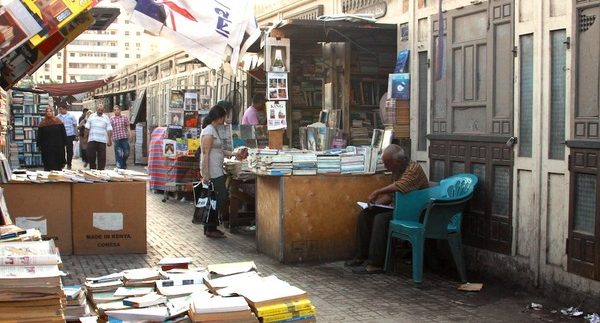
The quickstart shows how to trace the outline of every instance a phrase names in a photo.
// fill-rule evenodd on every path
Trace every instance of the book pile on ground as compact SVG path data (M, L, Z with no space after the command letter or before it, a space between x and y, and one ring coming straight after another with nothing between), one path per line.
M231 297L211 296L204 294L195 294L192 303L189 313L190 318L195 322L234 322L243 323L243 322L254 323L258 321L255 315L251 310L246 301L243 297Z
M312 322L316 321L316 312L308 297L307 293L303 290L277 278L276 276L269 276L267 277L254 277L227 288L233 292L244 297L255 314L262 322Z
M2 260L0 267L0 320L26 322L30 321L45 322L64 322L63 308L65 296L60 278L63 273L59 270L60 258L52 241L30 241L26 242L0 242L0 252Z
M317 155L317 172L320 174L337 173L341 173L341 159L339 155L319 154L321 155Z
M188 257L184 257L174 258L170 257L172 258L163 258L159 261L158 265L161 266L161 270L166 272L172 269L188 269L189 265L192 261L192 259Z
M365 170L365 156L361 154L343 153L341 156L341 174L363 173Z
M4 242L15 241L37 241L41 240L41 234L39 230L35 229L28 229L26 230L12 224L9 224L0 226L0 243Z
M67 321L79 321L79 318L94 315L86 300L86 294L80 285L71 285L69 286L64 286L64 290L66 297L66 305L64 309L65 319Z
M315 153L307 152L302 152L300 153L294 153L292 156L292 164L293 168L292 175L317 175L317 157Z
M135 287L155 287L155 281L160 279L160 273L157 269L147 268L142 268L138 269L127 270L123 271L123 282L124 286Z
M195 293L208 293L208 289L204 283L206 272L201 269L174 268L163 271L153 268L140 268L95 278L87 278L86 287L93 290L90 294L90 298L101 319L106 321L158 321L178 319L183 316L187 315L192 300L191 295ZM188 258L164 258L161 262L161 267L173 265L183 267L192 261Z

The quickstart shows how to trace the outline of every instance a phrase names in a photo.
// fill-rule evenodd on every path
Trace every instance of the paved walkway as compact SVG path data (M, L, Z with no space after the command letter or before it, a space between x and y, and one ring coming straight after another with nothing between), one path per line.
M340 262L316 264L284 265L256 251L253 231L236 234L227 233L228 238L216 240L205 238L202 233L202 226L191 224L193 206L189 201L183 202L172 199L163 204L161 194L148 192L147 201L148 254L107 255L99 256L63 256L64 268L71 275L64 280L66 284L82 283L86 276L98 276L126 269L155 266L162 257L192 257L194 266L204 266L214 263L254 260L260 272L267 275L273 274L307 291L317 309L319 322L524 322L582 322L584 319L569 319L549 311L559 309L562 304L555 304L550 300L528 294L504 282L484 281L484 289L478 293L465 293L457 290L458 283L453 273L447 277L425 272L423 288L418 289L413 287L409 272L387 275L355 275ZM546 307L543 311L525 310L526 305L532 302L541 303Z

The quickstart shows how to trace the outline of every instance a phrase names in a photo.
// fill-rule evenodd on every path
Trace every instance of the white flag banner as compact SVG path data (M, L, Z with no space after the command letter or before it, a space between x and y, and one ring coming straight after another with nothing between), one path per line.
M223 67L229 70L229 65L233 68L237 68L239 58L260 35L260 30L257 25L254 15L254 0L127 0L123 0L121 5L131 16L131 21L138 24L151 33L168 39L211 68L216 69ZM244 43L242 43L246 34L248 35Z

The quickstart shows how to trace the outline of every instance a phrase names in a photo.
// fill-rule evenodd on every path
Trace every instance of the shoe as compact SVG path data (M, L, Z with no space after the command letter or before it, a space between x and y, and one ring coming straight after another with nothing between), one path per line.
M352 268L352 272L356 274L381 274L385 272L382 268L378 269L368 270L368 265L365 265L363 266Z
M213 238L226 238L226 237L222 232L218 231L207 231L205 234L206 237Z
M362 266L365 261L366 260L356 257L350 260L345 261L344 266L351 267Z

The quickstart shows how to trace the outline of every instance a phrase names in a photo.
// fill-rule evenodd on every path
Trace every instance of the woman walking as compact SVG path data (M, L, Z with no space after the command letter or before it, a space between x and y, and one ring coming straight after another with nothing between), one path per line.
M52 107L46 108L45 116L39 126L38 130L37 143L42 155L42 160L45 171L57 170L61 170L66 163L65 154L65 148L67 144L67 137L65 127L61 120L55 116Z

